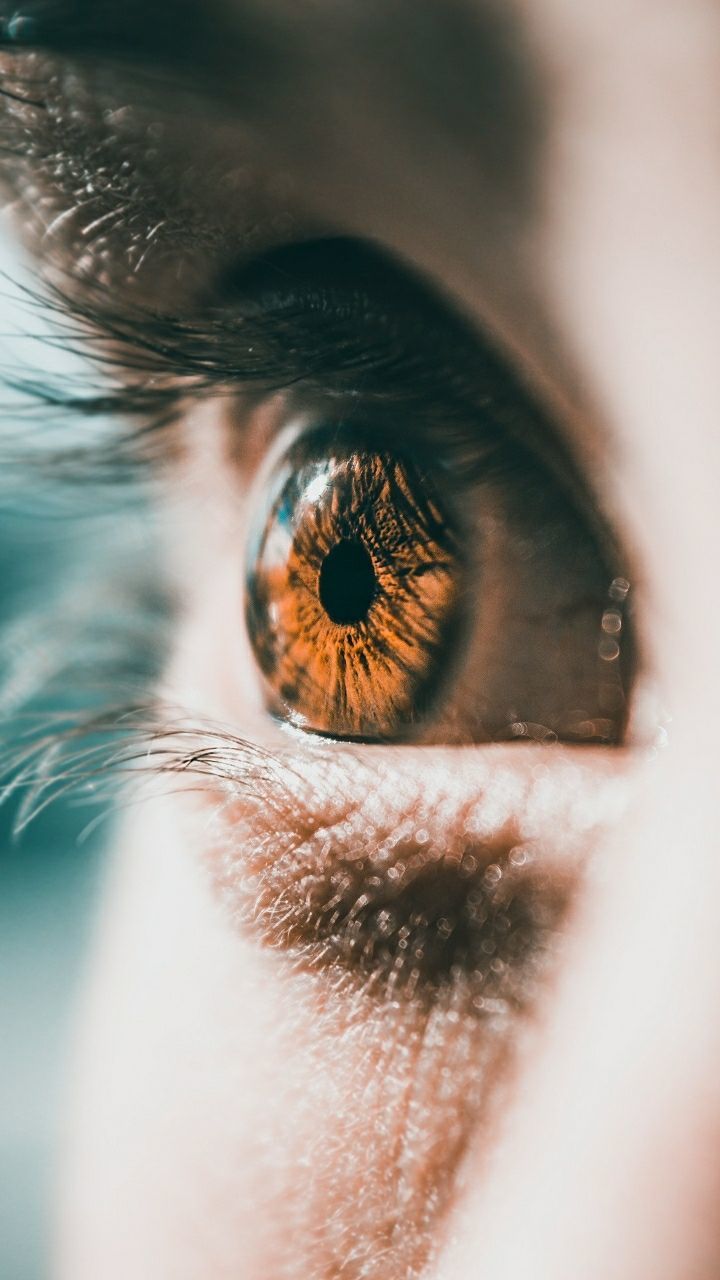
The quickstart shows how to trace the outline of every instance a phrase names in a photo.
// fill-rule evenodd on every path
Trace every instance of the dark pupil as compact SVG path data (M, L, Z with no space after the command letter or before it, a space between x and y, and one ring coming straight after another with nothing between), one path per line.
M322 564L319 577L319 597L322 605L332 621L342 624L356 623L365 619L376 592L376 579L371 557L362 542L353 540L340 540L328 554Z

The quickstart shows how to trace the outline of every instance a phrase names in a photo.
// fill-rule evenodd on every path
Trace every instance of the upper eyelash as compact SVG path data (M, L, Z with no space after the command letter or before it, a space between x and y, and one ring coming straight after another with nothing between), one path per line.
M551 473L573 506L590 522L609 562L629 577L623 556L596 500L547 419L517 377L466 323L383 255L357 241L335 240L281 249L281 262L298 250L310 260L306 284L299 288L285 268L277 270L277 250L269 254L271 269L263 290L254 286L252 264L230 294L227 280L218 282L218 298L193 315L179 316L115 301L106 288L29 287L24 290L28 305L52 316L57 334L49 340L87 359L88 385L34 376L4 378L45 430L46 449L4 448L4 474L27 470L50 477L55 494L77 480L84 485L83 499L94 488L131 488L170 475L166 465L183 445L179 423L192 402L213 395L249 401L280 389L298 396L298 407L364 428L377 427L400 447L424 448L446 468L459 496L494 465L502 469L533 464ZM101 416L111 428L68 445L62 440L62 422ZM340 284L315 281L313 259L326 254L339 266ZM379 297L361 290L348 260L379 281Z
M24 288L27 305L51 316L56 332L48 341L88 360L88 389L59 377L4 375L5 384L45 414L113 417L124 423L108 449L92 451L96 468L162 457L162 430L173 426L187 402L211 394L252 397L290 389L340 400L350 410L360 397L365 416L386 407L419 423L440 409L445 436L455 421L465 442L509 433L545 432L518 386L490 351L440 304L414 306L414 297L378 301L356 288L317 286L268 290L263 297L248 291L205 308L196 316L173 316L146 307L118 306L107 289ZM80 449L75 462L91 455Z

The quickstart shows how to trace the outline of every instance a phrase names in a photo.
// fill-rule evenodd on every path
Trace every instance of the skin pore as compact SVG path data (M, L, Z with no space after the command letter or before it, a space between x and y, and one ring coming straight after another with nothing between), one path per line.
M5 54L6 70L42 87L48 110L7 100L7 138L28 157L9 176L17 217L44 270L88 315L111 293L124 315L121 346L148 309L165 315L160 384L180 378L182 411L168 436L167 569L182 596L160 698L188 711L186 753L202 780L147 801L123 821L111 865L82 1029L72 1139L63 1181L58 1274L69 1277L271 1280L342 1277L572 1280L712 1280L720 1265L717 1064L720 1058L716 740L720 614L713 568L718 547L717 460L720 165L717 161L720 19L702 0L589 5L563 0L508 4L300 5L219 0L190 60L181 24L163 41L168 6L159 3L127 55L106 37L114 5L96 7L97 27L85 48L56 33L44 50ZM193 321L224 281L276 247L336 235L376 244L423 279L479 333L491 336L547 417L587 502L594 501L633 588L637 665L623 746L523 741L329 742L277 724L268 713L243 612L243 555L267 459L286 401L213 393L194 399L174 356L178 317ZM479 912L453 966L417 933L418 901L455 911L473 895ZM401 914L389 937L418 942L421 964L407 967L383 939L387 911Z

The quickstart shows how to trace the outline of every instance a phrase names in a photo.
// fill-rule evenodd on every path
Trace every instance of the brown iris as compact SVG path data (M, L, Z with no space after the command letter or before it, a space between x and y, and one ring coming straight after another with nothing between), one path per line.
M301 727L336 736L391 738L404 735L423 712L438 682L441 654L447 649L449 624L456 614L461 575L460 553L453 529L441 507L429 476L414 463L381 450L320 443L313 452L287 458L278 474L274 498L258 539L248 578L247 618L250 637L274 704Z

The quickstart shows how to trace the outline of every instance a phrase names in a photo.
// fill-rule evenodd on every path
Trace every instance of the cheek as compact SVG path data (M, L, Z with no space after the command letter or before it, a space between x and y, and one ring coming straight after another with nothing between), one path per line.
M65 1198L63 1276L72 1277L147 1275L151 1259L156 1276L238 1273L240 1239L254 1275L255 1234L248 1232L245 1207L255 1202L250 1176L263 1130L256 1124L258 1098L273 1096L278 1083L271 1078L272 1055L265 1050L278 1011L255 998L253 984L244 982L249 958L241 941L221 929L194 861L187 855L172 802L145 806L121 835L107 885L100 937L82 1021L73 1139L63 1183Z
M479 1039L447 1010L420 1018L406 1006L373 1008L361 999L337 1001L327 983L289 970L284 961L244 940L210 891L196 858L200 826L179 797L145 805L123 834L107 889L105 920L85 1015L73 1145L65 1176L64 1275L75 1280L102 1275L107 1280L152 1274L157 1277L331 1277L352 1258L351 1274L388 1277L412 1275L424 1260L479 1101L478 1066L486 1086L501 1051L498 1037Z

